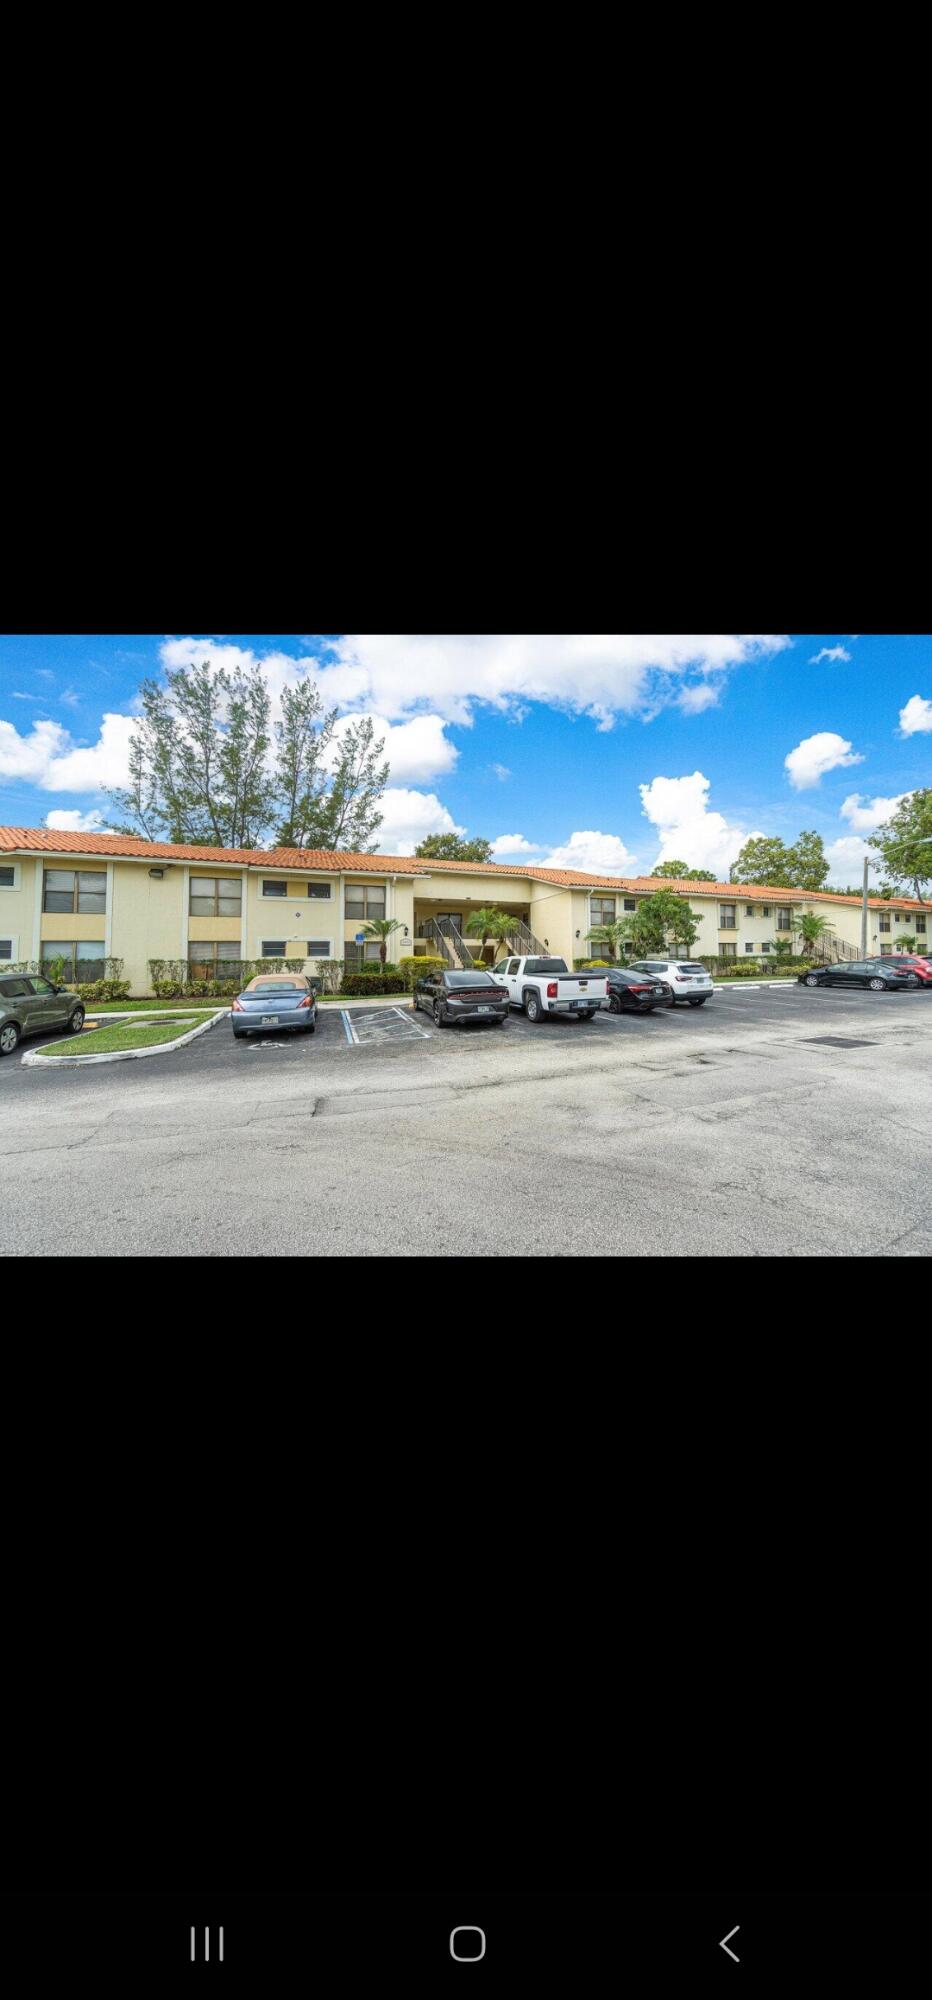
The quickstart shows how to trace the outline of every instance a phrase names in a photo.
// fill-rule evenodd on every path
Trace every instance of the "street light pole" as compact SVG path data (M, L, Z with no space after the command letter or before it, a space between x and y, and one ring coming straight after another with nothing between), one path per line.
M863 866L863 879L861 929L861 956L864 960L868 954L868 877L869 861L865 854Z

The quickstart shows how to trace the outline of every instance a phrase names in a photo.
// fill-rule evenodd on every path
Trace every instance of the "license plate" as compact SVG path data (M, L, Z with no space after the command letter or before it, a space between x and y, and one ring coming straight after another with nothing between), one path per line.
M486 1015L493 1011L491 1007L484 1005L479 1005L476 1011L480 1014Z
M263 1016L261 1024L264 1025L278 1025L279 1020L279 1016Z

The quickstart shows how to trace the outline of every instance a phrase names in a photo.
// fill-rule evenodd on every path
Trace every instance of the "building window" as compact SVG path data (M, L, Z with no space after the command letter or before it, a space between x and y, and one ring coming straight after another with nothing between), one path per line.
M277 941L262 941L260 948L260 957L265 958L286 957L286 940Z
M306 942L306 957L316 959L331 957L331 940L313 939Z
M768 954L772 948L769 942L764 941L761 948L763 954Z
M4 866L0 868L0 889L14 889L16 886L16 871L15 866Z
M379 886L361 885L355 883L347 887L345 901L345 914L348 919L362 919L373 921L384 919L386 914L386 891L384 885Z
M765 918L769 918L771 914L771 906L767 905L761 905L761 915Z
M211 918L216 917L240 918L242 913L242 882L240 878L209 878L191 877L190 882L190 914L195 917Z
M67 984L91 982L105 977L104 940L82 942L73 940L57 942L50 940L42 940L40 946L40 964L45 973L53 961L63 960L62 982Z
M188 945L188 964L192 978L209 979L220 975L226 963L238 967L242 964L240 943L235 941L212 940L208 942L198 943L191 941Z
M778 932L789 932L791 929L791 910L784 908L778 908L776 915L776 927Z
M720 907L719 929L736 929L736 903L722 903Z
M0 964L15 962L14 941L12 938L0 938Z
M752 943L746 942L744 946L745 954L749 955L753 954L755 948Z
M380 952L378 940L368 941L361 947L355 940L346 940L344 948L344 961L346 971L357 970L365 963L380 963Z
M590 902L592 927L616 922L616 898L612 897L591 897Z
M891 921L889 915L881 915L879 922L879 929L881 934L889 934L891 929Z
M752 904L746 904L746 916L752 917L755 913L755 906Z
M263 879L262 886L262 898L270 898L274 897L285 898L287 894L288 885L286 881L270 880Z
M887 944L885 945L881 945L880 950L880 955L884 956L893 955L893 948L891 944Z
M623 903L623 908L626 913L635 913L637 906L635 899L625 899Z
M733 942L720 942L719 947L719 956L725 958L735 958L737 955L737 945Z
M307 887L308 898L320 900L331 900L331 884L327 882L308 882Z
M923 914L922 916L916 916L914 920L915 924L916 933L925 933L926 929L926 918Z
M79 871L44 869L43 911L51 913L106 914L106 873L99 871Z

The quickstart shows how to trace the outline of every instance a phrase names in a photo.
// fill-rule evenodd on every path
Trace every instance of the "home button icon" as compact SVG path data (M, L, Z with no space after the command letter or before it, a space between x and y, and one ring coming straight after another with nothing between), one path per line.
M453 1958L460 1962L475 1962L485 1957L486 1945L485 1931L476 1926L458 1926L450 1934L450 1951Z

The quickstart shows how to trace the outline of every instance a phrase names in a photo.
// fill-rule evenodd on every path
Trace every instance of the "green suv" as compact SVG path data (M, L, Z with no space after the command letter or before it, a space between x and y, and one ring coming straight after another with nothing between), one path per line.
M12 1054L23 1036L59 1029L77 1034L84 1028L85 1006L73 993L54 985L43 975L0 974L0 1055Z

